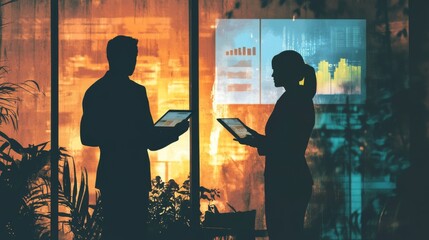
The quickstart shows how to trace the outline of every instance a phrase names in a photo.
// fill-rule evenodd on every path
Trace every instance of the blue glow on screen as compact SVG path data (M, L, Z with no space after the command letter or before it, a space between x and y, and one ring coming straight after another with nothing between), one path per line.
M216 104L274 104L284 90L280 88L275 88L271 76L272 72L271 61L273 56L285 50L294 50L300 53L304 58L305 62L315 68L318 84L317 94L313 101L318 104L331 104L344 103L347 95L351 103L363 103L365 99L366 49L366 20L316 20L302 19L298 20L284 19L221 19L217 22L216 33L216 76L214 98Z

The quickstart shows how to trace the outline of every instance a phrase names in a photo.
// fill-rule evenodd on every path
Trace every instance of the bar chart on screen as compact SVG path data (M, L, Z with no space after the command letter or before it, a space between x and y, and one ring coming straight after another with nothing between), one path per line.
M329 20L302 19L298 20L284 19L218 19L216 30L216 71L214 91L214 103L219 104L274 104L279 97L285 90L281 88L275 88L271 76L272 72L271 61L272 57L285 50L295 50L303 56L305 62L315 69L317 81L317 93L313 101L318 104L344 104L347 98L350 103L359 104L365 102L366 48L366 21L357 19L341 19Z

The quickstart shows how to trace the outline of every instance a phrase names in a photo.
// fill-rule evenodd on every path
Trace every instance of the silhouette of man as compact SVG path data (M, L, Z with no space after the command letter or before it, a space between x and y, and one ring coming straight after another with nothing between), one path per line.
M150 190L150 163L147 150L158 150L177 140L180 135L187 131L189 125L187 120L170 129L162 129L154 127L145 87L129 79L135 69L138 52L137 44L139 40L126 36L121 35L109 40L107 47L107 57L109 64L109 69L103 77L95 82L86 92L83 101L83 114L81 122L81 140L83 145L100 147L100 157L97 171L96 188L100 189L104 216L102 239L143 239L146 233L145 226L148 215L148 194Z
M316 79L314 69L310 66L304 63L302 56L297 52L288 50L282 52L272 58L273 78L275 87L284 87L286 91L278 100L266 124L265 131L266 135L262 135L249 128L247 129L254 135L238 141L243 144L257 148L260 155L266 156L265 174L265 204L267 229L270 240L286 239L297 240L304 239L303 225L306 209L311 196L313 180L304 155L315 121L314 107L312 99L316 92ZM304 86L298 83L304 78Z

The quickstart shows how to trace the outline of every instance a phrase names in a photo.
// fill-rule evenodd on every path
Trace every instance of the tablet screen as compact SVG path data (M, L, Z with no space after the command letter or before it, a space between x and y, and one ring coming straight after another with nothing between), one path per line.
M244 124L237 118L220 118L218 119L217 119L228 131L236 137L239 138L244 138L252 134L249 132L248 131Z
M166 112L155 124L156 127L173 127L177 124L189 118L191 114L191 111L187 110L170 110Z

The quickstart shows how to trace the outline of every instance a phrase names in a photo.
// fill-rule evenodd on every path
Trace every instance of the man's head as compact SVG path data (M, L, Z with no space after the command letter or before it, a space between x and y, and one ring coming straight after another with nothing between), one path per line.
M137 46L138 40L128 36L119 35L108 41L107 47L107 57L109 64L109 70L114 73L129 76L133 74L135 67L137 58L138 50Z

